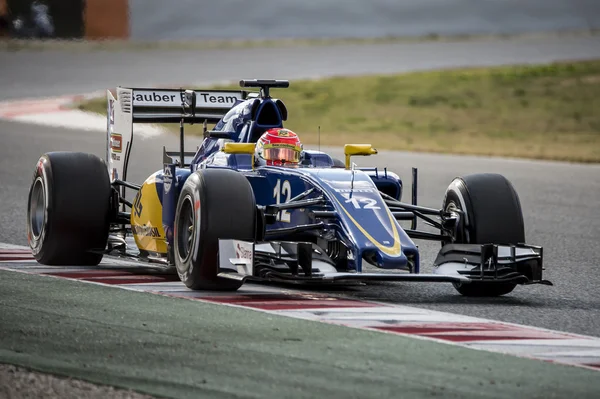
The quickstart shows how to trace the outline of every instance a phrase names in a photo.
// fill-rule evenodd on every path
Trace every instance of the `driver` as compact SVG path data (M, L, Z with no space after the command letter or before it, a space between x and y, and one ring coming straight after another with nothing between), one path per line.
M255 152L255 160L258 165L281 166L293 167L299 165L303 146L296 133L288 129L278 128L273 128L266 131L257 142Z

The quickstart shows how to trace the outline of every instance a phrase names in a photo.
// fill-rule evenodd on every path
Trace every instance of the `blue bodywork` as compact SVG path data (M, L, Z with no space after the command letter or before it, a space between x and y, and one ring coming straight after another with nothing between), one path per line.
M285 202L304 193L304 200L323 196L326 200L325 205L280 211L275 223L267 225L267 231L316 223L313 211L324 211L336 216L323 219L320 227L304 233L316 240L341 241L348 250L347 265L343 265L344 271L361 272L363 259L378 267L392 269L405 269L419 274L419 257L417 248L393 216L379 192L383 192L400 201L402 193L402 180L393 173L372 168L349 170L337 167L330 155L317 151L304 151L303 159L299 167L260 166L253 168L251 156L246 154L228 154L219 150L227 139L207 137L197 151L188 169L166 164L160 177L169 190L163 189L160 196L163 207L163 225L169 244L173 244L173 228L176 205L181 188L189 175L198 169L209 168L228 168L236 170L245 175L253 188L257 204L264 206ZM283 126L283 121L288 117L284 105L278 100L270 98L241 100L218 122L213 131L228 133L229 140L237 142L256 142L262 133L270 128ZM268 239L285 241L289 237L271 237Z

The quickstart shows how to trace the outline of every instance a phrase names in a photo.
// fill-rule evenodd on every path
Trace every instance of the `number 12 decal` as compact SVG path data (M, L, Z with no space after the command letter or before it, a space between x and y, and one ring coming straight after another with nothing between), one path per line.
M377 210L381 209L377 204L376 200L372 198L358 198L354 197L350 198L349 195L343 195L346 199L345 203L351 203L355 209L366 209Z
M279 204L287 202L291 199L291 186L289 180L284 180L283 183L278 179L273 192L273 196L275 199L276 204ZM286 210L281 210L277 216L277 220L286 223L290 223L291 219L291 214ZM281 200L283 196L286 199L282 202Z

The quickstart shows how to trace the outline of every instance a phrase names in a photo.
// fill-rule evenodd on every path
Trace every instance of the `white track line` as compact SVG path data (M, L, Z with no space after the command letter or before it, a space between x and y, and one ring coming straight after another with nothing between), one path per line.
M0 102L0 120L4 120L53 127L98 132L105 132L107 125L106 116L73 108L75 103L83 100L104 97L106 92L95 92L86 95L70 96L65 96L37 99ZM135 124L134 133L138 136L144 138L156 136L165 133L165 129L157 125L143 124Z

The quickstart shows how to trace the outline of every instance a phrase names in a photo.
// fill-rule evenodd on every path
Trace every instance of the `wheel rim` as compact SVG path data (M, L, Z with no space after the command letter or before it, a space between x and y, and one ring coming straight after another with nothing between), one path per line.
M180 258L185 262L188 260L192 252L194 237L196 228L194 206L190 196L186 196L183 201L179 214L177 222L177 247Z
M456 227L454 233L454 242L461 243L466 238L464 228L464 221L460 215L459 211L461 210L459 206L453 201L449 201L444 210L444 211L448 213L455 214L459 219L458 225Z
M454 201L450 201L447 205L445 211L448 212L453 213L457 213L455 212L459 209L457 206Z
M29 224L31 233L34 239L39 239L44 229L46 212L46 199L43 181L41 177L38 177L34 183L31 194L29 208L30 206L30 215Z

